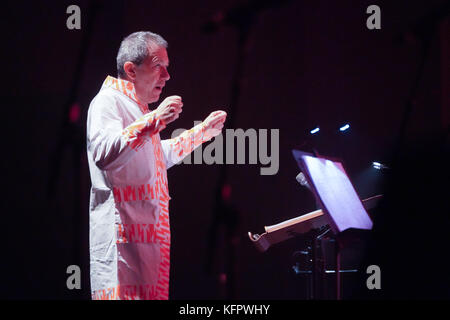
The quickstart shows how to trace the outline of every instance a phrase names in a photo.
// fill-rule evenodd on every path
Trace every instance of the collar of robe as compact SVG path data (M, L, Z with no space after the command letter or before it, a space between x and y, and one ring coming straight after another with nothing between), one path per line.
M137 97L134 85L132 82L122 79L118 79L108 75L102 85L101 90L108 88L112 88L120 92L129 98L136 103L144 114L150 112L147 105L141 103Z

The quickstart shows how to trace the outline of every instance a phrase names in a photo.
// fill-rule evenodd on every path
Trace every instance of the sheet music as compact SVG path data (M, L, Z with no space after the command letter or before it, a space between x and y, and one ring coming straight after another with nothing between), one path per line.
M341 232L349 228L364 229L372 229L373 224L362 204L341 163L326 159L303 155L302 158L314 186L322 203L330 215L337 229L336 231Z

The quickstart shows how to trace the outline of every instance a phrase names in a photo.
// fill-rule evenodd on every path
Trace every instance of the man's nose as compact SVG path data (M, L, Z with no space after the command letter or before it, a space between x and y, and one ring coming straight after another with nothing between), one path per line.
M161 78L166 81L170 79L170 76L166 68L163 68L163 71L161 75Z

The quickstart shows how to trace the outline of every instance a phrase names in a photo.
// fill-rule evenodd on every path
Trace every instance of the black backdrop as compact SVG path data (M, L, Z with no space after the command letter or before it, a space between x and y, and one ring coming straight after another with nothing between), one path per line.
M87 108L107 75L115 75L115 58L121 39L134 31L149 30L160 34L169 42L170 78L161 98L174 94L183 96L184 114L162 135L165 139L175 128L190 128L195 120L202 120L213 110L229 107L233 71L236 64L237 34L233 27L225 27L212 34L205 34L200 27L216 13L243 4L247 1L174 1L111 1L102 3L93 21L91 37L82 66L76 100L81 108L81 119L74 125L75 137L64 137L67 146L59 154L62 163L56 176L54 192L47 198L49 180L56 169L51 162L61 135L64 106L70 95L79 56L91 11L89 1L16 1L5 4L2 33L3 77L2 86L3 136L2 161L4 182L2 208L3 223L0 297L17 299L89 299L88 210L90 181L85 152L73 153L72 140L84 145ZM308 191L300 187L294 178L299 170L291 155L291 149L298 147L308 138L310 130L317 124L323 129L313 143L322 154L341 157L358 193L364 198L383 191L381 185L384 174L371 168L371 161L389 162L399 131L405 105L418 70L422 40L403 41L401 35L445 1L377 1L382 13L382 30L368 30L366 9L373 1L293 1L282 6L261 12L251 30L247 63L235 123L235 128L280 129L279 170L275 176L260 176L260 165L230 165L228 173L232 188L232 202L239 211L237 265L237 299L305 299L303 283L292 272L291 254L302 244L297 240L288 241L264 254L258 253L247 238L247 231L261 232L263 227L313 210L315 203ZM207 232L212 220L212 210L219 171L219 165L181 165L168 170L171 193L172 260L170 294L173 299L220 299L215 274L205 273ZM449 89L442 86L442 48L438 29L430 39L430 50L416 96L416 103L407 128L407 141L432 134L441 128L442 94ZM80 265L82 274L82 290L69 291L66 287L66 267L73 264ZM82 15L81 30L68 30L66 8L71 4L80 5ZM336 130L345 122L350 122L351 129L343 135ZM217 258L223 254L218 247Z

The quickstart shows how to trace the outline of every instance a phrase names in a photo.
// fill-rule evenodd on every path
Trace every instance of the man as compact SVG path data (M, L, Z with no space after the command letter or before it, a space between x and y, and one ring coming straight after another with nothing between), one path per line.
M169 61L166 49L168 43L160 36L150 32L135 32L122 41L117 57L118 79L108 76L99 92L90 104L87 122L87 151L92 185L90 199L90 245L91 291L93 299L168 299L170 256L169 195L166 170L181 160L202 143L220 134L227 113L221 111L213 112L200 124L173 139L160 140L159 132L180 116L183 104L180 96L169 96L154 111L149 111L148 104L158 101L162 90L170 77L167 71Z

